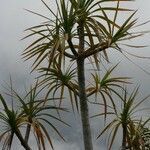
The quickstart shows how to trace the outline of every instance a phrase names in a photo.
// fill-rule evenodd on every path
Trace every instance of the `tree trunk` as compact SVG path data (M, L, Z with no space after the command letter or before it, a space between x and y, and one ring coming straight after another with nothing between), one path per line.
M123 137L122 142L122 146L121 150L126 150L126 139L127 129L127 125L125 123L123 126L122 124L123 132Z
M26 150L31 150L31 149L27 143L27 141L26 143L22 136L19 130L16 130L15 133L19 140L20 140L21 144L25 149Z
M80 107L81 116L82 126L83 137L84 145L84 149L87 150L93 150L92 139L90 125L89 120L89 116L88 107L86 91L85 84L85 77L84 60L85 62L84 58L80 57L81 55L84 51L84 21L80 20L78 23L78 29L79 41L79 45L78 56L79 56L77 60L78 81L79 91Z
M30 133L31 127L30 123L29 125L28 123L25 136L25 142L28 143Z
M92 140L91 133L90 125L89 120L88 106L87 102L87 98L85 90L85 82L84 67L84 60L78 60L77 62L78 74L78 78L79 90L80 106L81 115L82 127L83 134L84 144L84 149L87 150L93 150Z

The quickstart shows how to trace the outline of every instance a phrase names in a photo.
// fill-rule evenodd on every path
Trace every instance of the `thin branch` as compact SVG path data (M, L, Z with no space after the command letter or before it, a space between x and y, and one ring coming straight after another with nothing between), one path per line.
M99 52L104 50L108 48L109 46L108 42L102 42L104 43L99 44L101 45L97 44L93 47L91 47L83 53L79 56L84 58L84 59Z
M90 92L87 94L87 97L89 97L94 94L95 94L96 90L94 90Z
M72 92L78 96L79 96L79 92L76 90L72 88L73 87L68 84L65 84L65 86L69 88Z
M78 53L77 53L71 40L71 38L67 38L69 39L67 41L71 50L74 55L74 56L78 56Z
M110 47L109 43L108 42L104 42L100 44L96 44L85 51L83 52L72 60L83 58L81 59L86 59L87 57L91 57L90 56L102 51L103 51L109 47Z
M75 56L70 54L66 52L62 53L67 57L73 59L75 59ZM59 52L62 52L60 51L62 50L58 49Z
M64 54L65 56L70 58L74 60L75 58L76 57L66 52L64 52Z

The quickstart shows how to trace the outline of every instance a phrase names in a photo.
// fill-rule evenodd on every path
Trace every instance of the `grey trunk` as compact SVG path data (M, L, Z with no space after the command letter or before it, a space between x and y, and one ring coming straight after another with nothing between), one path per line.
M93 150L92 140L91 133L90 125L89 120L89 116L88 107L86 91L85 82L85 77L84 58L82 58L82 54L84 51L84 21L80 20L78 23L78 29L79 41L79 45L78 56L77 63L78 79L79 92L80 106L81 117L82 125L83 138L84 144L84 150Z
M19 140L21 144L25 149L26 150L31 150L31 149L28 144L23 138L19 130L16 130L15 133Z
M121 150L126 150L126 141L127 129L127 125L125 124L122 125L123 131L123 137L122 142L122 146Z
M31 127L30 123L29 125L28 123L26 131L25 138L26 143L28 143L30 133Z
M87 98L85 88L85 82L84 65L84 60L78 60L77 62L78 76L79 92L80 104L81 118L82 124L82 128L84 143L84 149L87 150L93 150L92 140L91 133L90 125L89 120L89 114L88 109Z

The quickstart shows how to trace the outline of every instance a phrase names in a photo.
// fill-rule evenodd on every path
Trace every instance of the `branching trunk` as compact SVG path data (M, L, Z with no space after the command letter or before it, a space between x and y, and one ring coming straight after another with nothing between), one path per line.
M21 144L25 149L26 150L31 150L31 149L27 143L23 138L19 130L16 130L15 133L21 143Z
M30 123L29 125L28 123L26 131L25 138L26 143L28 143L30 133L31 127Z
M90 125L89 120L89 116L88 107L86 91L85 86L85 75L84 62L84 58L79 58L78 60L77 58L77 63L78 77L79 93L80 103L81 119L82 123L82 127L84 143L84 149L87 150L93 150L92 140L91 133ZM84 50L84 27L82 22L79 22L78 30L79 38L79 49L78 54L81 55Z

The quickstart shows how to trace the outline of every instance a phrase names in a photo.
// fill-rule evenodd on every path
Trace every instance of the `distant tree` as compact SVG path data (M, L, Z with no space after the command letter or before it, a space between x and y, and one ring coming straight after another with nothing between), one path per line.
M46 19L45 23L26 29L31 32L25 38L34 36L37 38L24 50L23 55L26 60L34 58L33 66L33 70L39 70L43 78L39 85L43 85L46 89L48 86L48 91L46 97L53 91L53 95L54 97L59 90L61 100L59 105L61 106L62 99L65 89L67 89L69 93L72 106L75 100L77 108L80 107L80 111L81 117L85 150L93 150L93 147L89 119L88 98L93 95L99 93L105 104L105 114L107 114L106 96L110 99L113 105L112 92L118 95L116 90L110 86L122 88L118 83L124 83L127 78L113 78L109 80L106 80L109 75L108 71L103 80L100 82L99 70L103 60L109 62L108 50L114 49L122 53L121 42L125 40L129 40L142 35L144 33L136 32L131 32L130 29L133 29L137 19L132 19L136 12L136 11L121 7L120 2L125 2L126 3L133 0L55 0L56 7L56 11L43 0L41 0L50 13L50 17L45 16L28 10L28 11L33 13ZM95 85L91 84L87 85L85 75L87 67L86 63L90 63L93 69L98 70L89 73L94 78ZM129 16L122 24L117 24L118 14L122 12L128 14ZM127 46L135 47L132 45L126 45ZM65 68L68 66L69 70ZM129 12L132 12L130 16ZM41 68L45 64L47 65ZM79 104L77 103L79 98Z

